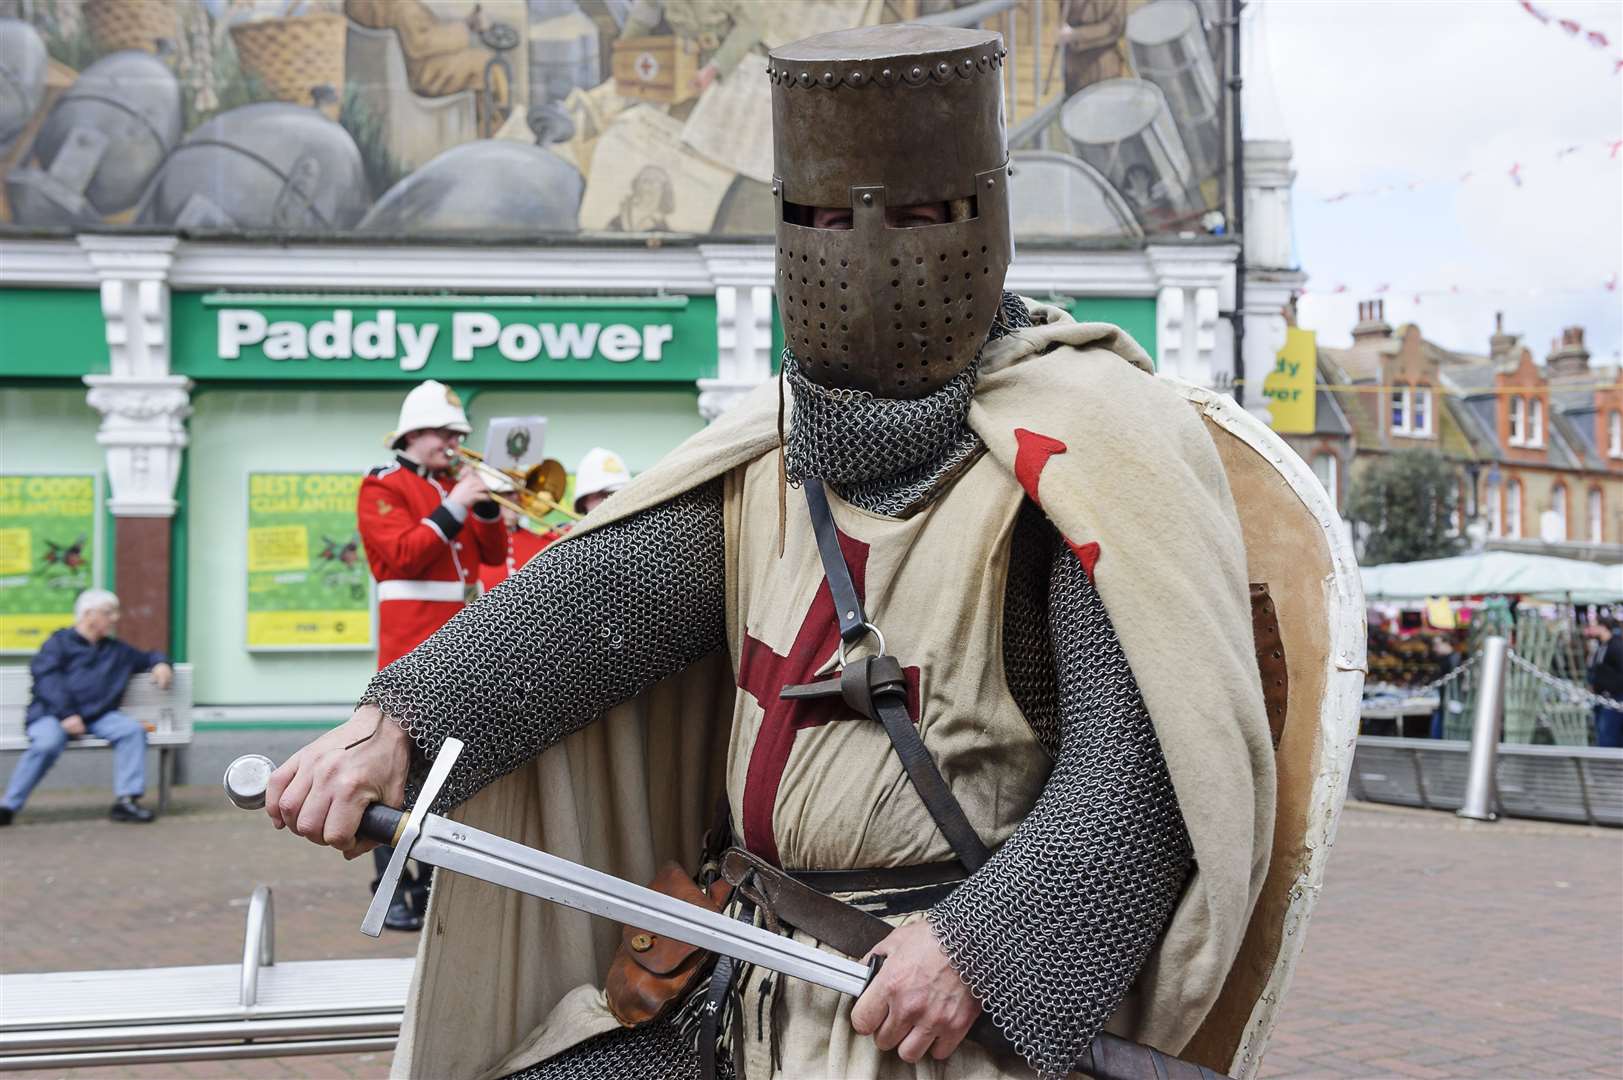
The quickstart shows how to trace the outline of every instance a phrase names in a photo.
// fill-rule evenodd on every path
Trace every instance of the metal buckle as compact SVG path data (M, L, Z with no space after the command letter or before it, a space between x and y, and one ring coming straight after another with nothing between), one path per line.
M864 621L861 625L865 632L864 638L870 633L877 639L878 647L876 656L886 656L886 644L882 633L874 623ZM847 642L842 638L839 644L838 655L839 667L843 669L847 664ZM864 639L858 637L855 641L859 642Z

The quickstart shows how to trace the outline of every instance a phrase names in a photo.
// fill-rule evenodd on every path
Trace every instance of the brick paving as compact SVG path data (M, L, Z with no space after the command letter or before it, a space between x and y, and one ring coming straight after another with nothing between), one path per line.
M1445 815L1352 803L1346 812L1317 916L1261 1074L1265 1077L1617 1077L1623 1080L1623 831L1511 821L1482 826ZM107 823L102 791L40 792L17 824L0 832L0 972L234 963L240 956L246 898L258 883L275 889L278 960L411 955L415 939L395 934L374 942L358 933L371 865L341 863L331 853L269 829L262 818L223 807L217 786L178 788L175 810L150 828ZM384 1077L388 1055L371 1054L43 1071L17 1077L187 1077Z

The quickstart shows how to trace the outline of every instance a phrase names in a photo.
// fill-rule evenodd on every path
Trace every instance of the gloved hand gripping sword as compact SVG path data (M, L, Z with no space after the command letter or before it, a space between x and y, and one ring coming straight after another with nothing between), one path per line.
M360 927L363 933L376 938L407 858L649 931L855 997L862 995L883 959L876 955L870 965L856 961L526 846L429 812L463 748L462 741L448 737L443 743L410 812L373 802L364 812L357 837L394 846L394 852ZM1171 1080L1222 1080L1214 1071L1115 1036L1100 1033L1076 1067L1099 1080L1136 1080L1144 1076ZM223 779L228 798L241 809L262 810L273 763L263 755L244 755L230 764ZM1014 1052L1006 1038L984 1015L969 1035L983 1047L1002 1053Z

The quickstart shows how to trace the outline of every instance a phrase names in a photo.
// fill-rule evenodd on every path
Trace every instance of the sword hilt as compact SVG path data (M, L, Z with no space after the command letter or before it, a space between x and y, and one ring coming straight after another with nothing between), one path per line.
M238 808L248 810L262 809L265 805L269 778L275 767L274 762L261 754L248 754L235 759L226 770L223 781L227 796ZM406 813L382 803L372 803L364 812L357 833L358 838L386 845L394 844L405 824Z

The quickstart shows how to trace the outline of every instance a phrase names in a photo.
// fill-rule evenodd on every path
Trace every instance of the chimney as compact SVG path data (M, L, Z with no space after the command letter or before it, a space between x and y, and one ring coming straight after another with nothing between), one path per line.
M1515 344L1517 336L1504 332L1503 312L1495 312L1495 330L1490 339L1490 359L1496 359L1509 353Z
M1546 362L1547 377L1552 381L1568 382L1586 379L1590 376L1589 363L1590 355L1584 347L1584 332L1582 327L1575 326L1563 328L1559 343L1554 343Z
M1351 331L1355 347L1373 339L1385 339L1391 336L1392 328L1384 319L1384 299L1373 299L1359 302L1359 321Z

